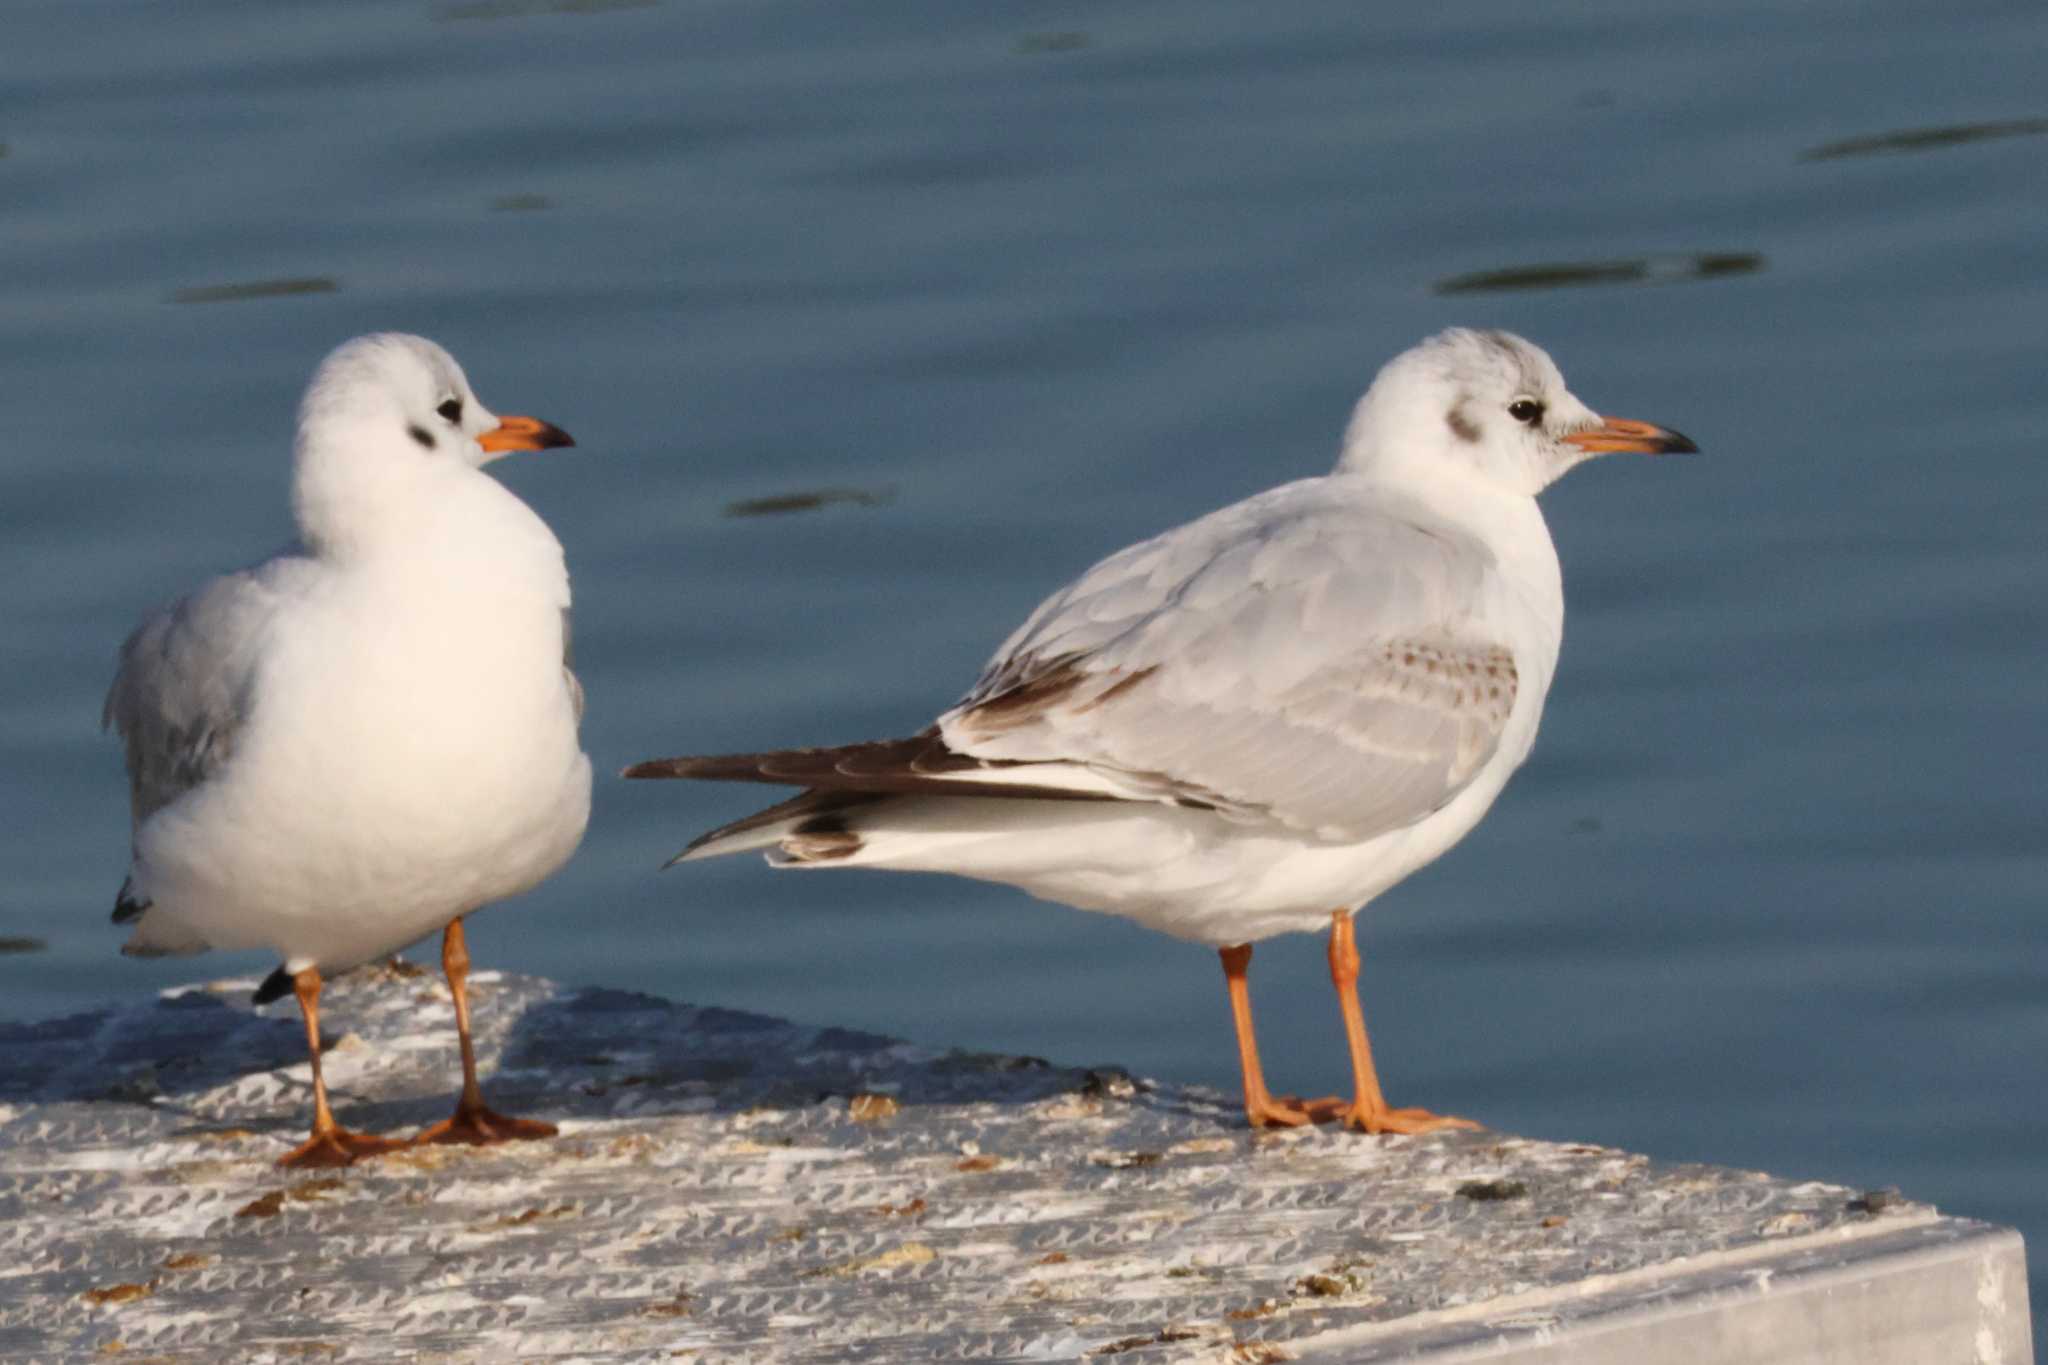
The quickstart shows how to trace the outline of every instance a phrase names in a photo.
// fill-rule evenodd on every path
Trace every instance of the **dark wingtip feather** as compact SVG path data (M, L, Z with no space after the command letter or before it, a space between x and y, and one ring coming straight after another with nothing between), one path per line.
M292 992L294 986L293 977L281 965L264 979L252 996L252 1004L259 1005L268 1004Z
M133 921L150 908L152 901L135 895L132 878L125 879L117 895L116 903L111 915L112 922L116 924L126 924Z
M699 835L664 865L664 871L705 848L734 836L786 821L838 816L846 811L879 803L889 799L887 794L877 793L814 790L802 793L785 801Z
M690 776L686 768L693 760L683 757L646 760L632 764L621 770L620 777L630 779L669 778Z
M682 756L646 760L633 764L622 770L621 776L629 779L678 778L724 781L743 781L805 785L801 780L783 777L771 771L778 762L787 761L818 763L822 754L828 756L842 751L835 749L800 749L737 754Z

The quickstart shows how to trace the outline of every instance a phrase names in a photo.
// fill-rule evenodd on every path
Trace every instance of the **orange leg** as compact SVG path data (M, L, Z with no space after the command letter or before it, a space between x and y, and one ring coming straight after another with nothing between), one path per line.
M1353 1072L1355 1100L1337 1113L1347 1125L1369 1133L1418 1133L1450 1128L1476 1129L1481 1126L1467 1119L1437 1115L1421 1108L1392 1109L1386 1103L1377 1078L1356 989L1360 966L1352 915L1348 909L1334 912L1328 952L1332 980L1344 1019Z
M1338 1107L1334 1101L1314 1101L1306 1104L1292 1097L1273 1097L1266 1088L1257 1049L1246 974L1253 953L1250 944L1219 949L1230 997L1240 1058L1245 1109L1252 1127L1297 1126L1334 1117Z
M478 1084L465 985L470 964L461 918L456 918L444 930L442 961L454 1004L464 1076L462 1091L453 1116L421 1132L413 1141L423 1144L453 1144L486 1145L504 1141L552 1137L558 1132L554 1124L499 1115L485 1104Z
M360 1157L404 1149L406 1142L343 1130L332 1117L323 1075L318 1020L318 1000L323 984L317 968L306 968L293 975L295 991L306 1027L314 1093L314 1117L310 1139L277 1161L279 1166L290 1168L340 1167L350 1165Z

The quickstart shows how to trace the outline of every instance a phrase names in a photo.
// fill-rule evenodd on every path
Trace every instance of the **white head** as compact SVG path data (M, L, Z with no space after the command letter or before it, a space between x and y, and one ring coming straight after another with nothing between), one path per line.
M355 338L332 351L316 371L300 407L294 490L295 513L308 545L316 549L340 548L373 536L416 490L450 474L473 470L507 452L573 445L573 440L557 427L530 417L497 417L476 398L460 366L446 350L426 338L398 333L376 333Z
M1454 328L1436 335L1396 357L1381 370L1355 410L1337 467L1339 472L1401 473L1428 479L1456 466L1508 491L1532 496L1586 458L1611 451L1671 453L1698 449L1679 433L1643 422L1598 415L1568 391L1556 365L1540 347L1508 332Z

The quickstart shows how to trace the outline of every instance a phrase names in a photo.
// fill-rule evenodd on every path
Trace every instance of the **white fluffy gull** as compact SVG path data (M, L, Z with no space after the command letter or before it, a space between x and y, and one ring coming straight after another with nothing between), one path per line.
M763 848L774 866L937 870L1012 884L1043 898L1124 917L1219 949L1234 1012L1247 1113L1254 1126L1337 1119L1368 1131L1420 1131L1465 1121L1386 1105L1376 1078L1357 997L1352 912L1451 847L1477 824L1530 750L1559 652L1564 612L1559 562L1534 495L1575 465L1601 452L1692 452L1691 441L1659 426L1597 414L1569 392L1547 353L1509 333L1452 329L1389 362L1357 406L1333 473L1269 490L1110 556L1048 599L999 649L967 696L916 737L841 747L641 762L625 775L784 783L808 789L792 799L697 838L682 859ZM1353 1099L1301 1102L1268 1093L1259 1067L1245 977L1255 940L1323 927L1353 1064Z
M577 740L583 697L569 666L569 584L562 547L542 519L480 467L505 452L573 445L561 429L529 417L498 417L483 406L449 353L422 337L379 333L344 343L318 367L301 406L292 497L301 543L250 568L215 578L146 617L125 643L104 714L125 740L133 813L132 863L113 918L134 928L123 952L141 956L266 947L285 959L257 996L259 1002L294 990L304 1013L315 1090L312 1135L282 1165L335 1165L406 1144L342 1130L331 1115L321 1071L317 1009L322 975L358 965L439 929L465 1069L456 1114L414 1141L479 1142L549 1135L553 1126L494 1114L479 1093L469 1029L463 915L538 884L570 858L588 823L592 769Z

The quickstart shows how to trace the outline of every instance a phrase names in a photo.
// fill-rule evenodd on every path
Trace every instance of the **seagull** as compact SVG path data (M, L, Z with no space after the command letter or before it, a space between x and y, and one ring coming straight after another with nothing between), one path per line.
M256 993L258 1004L295 992L304 1018L315 1101L311 1136L278 1163L288 1167L338 1166L409 1144L340 1128L331 1114L322 1072L317 1010L323 975L355 967L439 929L465 1074L456 1113L412 1141L474 1144L553 1135L555 1127L490 1111L478 1086L466 991L469 964L462 917L543 881L573 854L588 822L592 768L577 739L584 700L570 667L569 584L562 546L539 516L480 467L505 453L574 445L562 429L528 416L498 417L482 405L451 354L422 337L383 332L345 342L319 365L300 407L292 492L299 542L252 567L214 578L145 617L123 645L103 718L124 740L133 816L132 861L112 918L133 928L122 952L141 957L264 947L285 960Z
M1694 452L1690 439L1649 423L1598 415L1570 393L1545 351L1508 332L1449 329L1388 362L1357 406L1333 472L1271 489L1110 556L1046 600L1000 647L966 697L914 737L837 747L646 760L624 776L780 783L802 794L696 838L675 861L760 849L777 868L865 867L941 871L1013 885L1044 899L1119 916L1219 950L1237 1036L1245 1110L1253 1127L1335 1121L1369 1132L1419 1132L1471 1122L1385 1102L1358 1000L1354 911L1449 849L1477 824L1530 751L1559 653L1564 609L1559 561L1534 496L1576 464L1603 452ZM1297 1100L1268 1092L1259 1062L1246 979L1254 942L1280 933L1324 929L1353 1071L1353 1099Z

